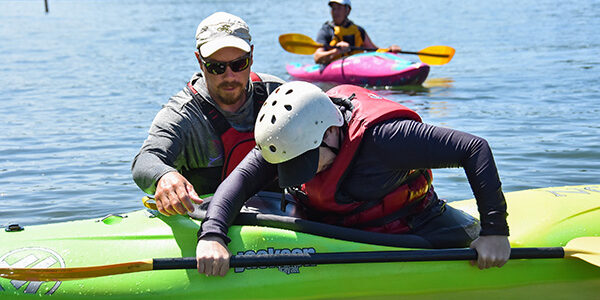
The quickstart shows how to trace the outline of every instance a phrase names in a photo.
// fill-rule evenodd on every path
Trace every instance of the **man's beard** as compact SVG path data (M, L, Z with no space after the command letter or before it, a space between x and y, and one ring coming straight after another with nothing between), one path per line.
M242 98L244 94L244 90L242 84L238 82L225 82L218 85L217 91L217 95L222 103L226 105L232 105L238 103ZM232 94L231 92L222 90L225 88L234 88L234 87L238 88L237 93Z

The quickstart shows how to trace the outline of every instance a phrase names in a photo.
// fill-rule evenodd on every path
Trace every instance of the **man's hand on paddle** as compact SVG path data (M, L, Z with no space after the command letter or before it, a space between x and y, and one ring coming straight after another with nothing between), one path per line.
M343 54L347 53L351 51L351 48L349 43L344 41L340 41L342 42L338 42L335 47L338 51L339 54Z
M488 236L480 236L471 243L470 248L476 249L478 256L477 262L471 260L471 265L477 264L480 269L485 269L493 267L501 267L509 260L511 248L507 236L495 235Z
M388 48L389 50L389 52L396 53L400 52L402 51L401 47L395 44L393 45L392 45Z
M162 176L158 182L155 194L155 199L158 211L164 215L169 216L179 214L185 214L188 212L193 212L194 208L192 204L192 201L200 205L203 201L197 194L189 181L178 172L169 172Z

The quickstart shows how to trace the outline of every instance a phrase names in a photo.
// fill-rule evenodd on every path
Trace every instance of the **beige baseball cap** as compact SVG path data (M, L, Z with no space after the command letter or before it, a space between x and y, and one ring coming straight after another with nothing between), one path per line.
M196 33L196 47L199 51L202 57L207 57L219 50L226 47L233 47L238 48L246 52L250 52L251 48L251 37L247 23L237 16L224 12L216 12L203 20L198 26Z
M329 0L328 3L328 4L331 3L337 3L342 5L346 5L350 7L351 7L351 1L349 0Z

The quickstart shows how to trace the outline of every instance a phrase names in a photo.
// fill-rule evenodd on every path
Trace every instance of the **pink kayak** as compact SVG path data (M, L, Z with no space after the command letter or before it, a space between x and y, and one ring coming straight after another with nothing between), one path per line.
M336 60L328 65L312 64L303 65L298 63L293 63L286 66L287 72L296 79L310 81L341 83L360 85L381 86L418 85L422 84L428 75L430 67L426 64L419 62L412 62L401 58L397 55L392 53L387 53L367 52Z

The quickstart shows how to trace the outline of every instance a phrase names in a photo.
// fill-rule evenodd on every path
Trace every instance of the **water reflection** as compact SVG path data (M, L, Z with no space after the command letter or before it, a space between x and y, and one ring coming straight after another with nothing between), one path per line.
M423 84L424 87L429 88L452 88L454 82L453 78L443 77L445 78L430 78L426 80Z

